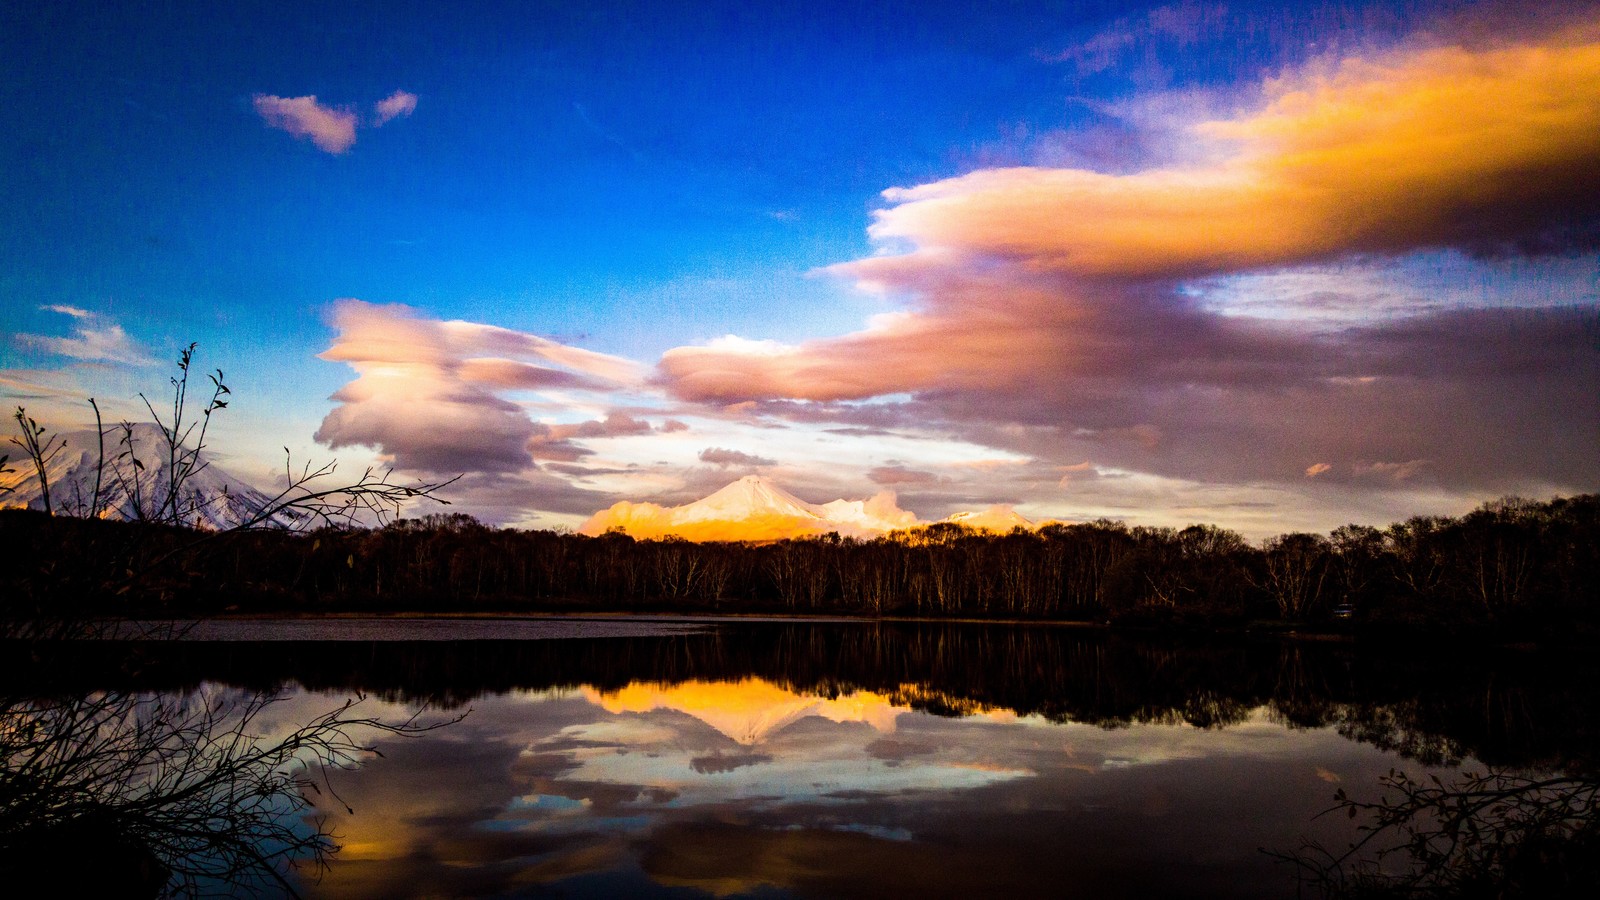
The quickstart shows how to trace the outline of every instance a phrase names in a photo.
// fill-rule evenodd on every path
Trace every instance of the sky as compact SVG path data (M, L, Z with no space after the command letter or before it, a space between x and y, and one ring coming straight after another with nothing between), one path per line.
M1179 3L1160 4L348 3L6 4L0 16L0 400L63 430L86 422L90 395L115 419L140 415L138 395L163 396L179 349L195 342L197 369L221 369L233 395L209 448L233 471L266 483L292 459L392 466L404 477L454 482L450 509L515 527L572 527L617 500L681 504L756 472L812 503L891 492L924 520L1003 503L1034 519L1223 524L1253 537L1464 511L1508 493L1539 498L1600 490L1600 6L1539 3Z

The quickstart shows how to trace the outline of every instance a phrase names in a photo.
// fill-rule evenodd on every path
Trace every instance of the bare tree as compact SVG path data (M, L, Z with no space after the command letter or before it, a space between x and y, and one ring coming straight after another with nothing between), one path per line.
M49 434L44 427L27 414L24 407L18 406L12 417L19 427L20 437L11 437L11 443L23 449L35 470L41 493L41 501L45 514L54 514L50 490L49 466L65 447L64 441L58 436ZM0 458L0 464L4 463L5 458Z
M1311 842L1292 853L1268 852L1295 865L1302 885L1328 897L1590 897L1600 871L1600 780L1582 775L1541 775L1490 769L1480 773L1466 772L1450 783L1435 775L1423 780L1394 769L1379 780L1384 792L1377 801L1357 801L1340 788L1330 812L1361 820L1359 837L1341 852Z
M235 496L226 487L215 491L194 490L193 481L211 465L205 455L212 416L228 407L231 393L220 368L207 375L211 395L197 412L191 409L191 377L196 345L192 343L180 352L176 375L169 379L173 396L164 413L143 393L139 394L157 436L153 457L140 446L136 423L125 420L112 430L119 434L116 451L108 456L99 406L92 397L87 401L94 410L99 441L94 461L94 488L87 502L81 501L65 512L92 518L105 512L105 486L108 481L122 497L124 512L133 519L179 526L225 522L222 532L275 528L305 529L330 525L379 524L398 516L407 502L423 498L448 504L437 494L460 477L438 482L397 482L392 471L369 467L353 480L339 481L336 462L295 466L286 447L283 480L275 493L249 498ZM13 416L22 435L10 441L21 448L36 471L45 512L54 513L48 467L66 446L62 437L50 434L20 406Z

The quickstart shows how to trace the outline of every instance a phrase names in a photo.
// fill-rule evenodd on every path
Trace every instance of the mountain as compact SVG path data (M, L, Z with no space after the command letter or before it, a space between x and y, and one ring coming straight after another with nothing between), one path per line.
M823 507L809 504L759 475L750 475L739 479L706 497L683 506L674 508L674 521L678 523L737 521L759 516L805 520L827 520L827 515Z
M735 540L763 542L835 532L848 536L869 537L920 524L915 515L897 507L894 493L885 491L866 501L837 500L821 505L807 503L760 475L748 475L697 501L673 507L623 501L595 514L580 528L580 533L598 535L617 527L637 538L658 538L673 535L695 541Z
M835 532L845 536L868 538L924 524L915 514L899 508L895 494L886 490L867 500L836 500L823 504L807 503L762 476L750 474L697 501L673 507L623 501L593 515L580 529L581 534L598 535L616 527L637 538L681 537L693 541L739 540L760 542L819 535ZM946 520L1006 534L1018 525L1031 528L1033 524L1006 505L975 513L959 513Z
M899 715L910 711L910 706L898 705L890 698L873 692L851 691L829 698L799 693L758 678L749 678L742 681L690 681L669 685L634 682L620 689L604 691L589 687L581 689L586 700L613 714L651 712L662 708L692 716L741 745L757 746L802 719L817 717L840 723L861 722L884 734L894 733Z
M133 520L157 515L165 508L170 486L171 461L165 452L165 441L155 424L141 423L133 426L131 445L140 467L123 458L122 431L114 427L105 437L106 466L100 471L101 517ZM204 529L222 531L253 519L271 500L269 495L207 459L202 451L199 470L189 475L179 489L178 506L185 524ZM86 515L92 505L100 450L94 429L60 434L65 446L46 467L53 509L59 514ZM0 476L0 485L14 489L0 496L0 507L43 508L42 493L33 467L14 446L7 449L13 471Z
M979 512L959 512L947 517L944 521L1001 534L1008 534L1015 528L1020 527L1029 530L1036 528L1035 523L1015 511L1010 505L993 505Z

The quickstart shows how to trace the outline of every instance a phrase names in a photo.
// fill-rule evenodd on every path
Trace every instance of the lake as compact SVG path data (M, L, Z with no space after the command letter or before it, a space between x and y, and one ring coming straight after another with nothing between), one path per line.
M280 696L256 724L268 739L358 695L365 715L464 719L417 736L374 735L379 751L328 777L317 807L343 846L319 878L296 874L295 888L312 897L555 896L882 897L886 896L1295 897L1295 869L1264 850L1291 852L1308 840L1343 848L1357 832L1350 818L1326 814L1337 790L1373 799L1391 768L1450 777L1488 763L1549 772L1586 764L1598 729L1587 664L1516 651L1441 652L1276 638L1170 638L1051 626L547 618L204 622L176 641L83 643L49 677L52 690L117 690L191 697ZM41 676L10 665L13 684Z

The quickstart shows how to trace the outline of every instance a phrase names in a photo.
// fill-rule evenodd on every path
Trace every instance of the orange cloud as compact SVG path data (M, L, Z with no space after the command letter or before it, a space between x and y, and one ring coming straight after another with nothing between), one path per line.
M918 187L884 192L893 205L879 212L870 232L876 239L914 242L913 257L934 254L976 255L1018 261L1028 268L1093 278L1177 278L1311 262L1355 252L1399 253L1432 246L1480 249L1563 243L1567 228L1583 228L1600 207L1600 43L1587 31L1555 36L1544 43L1476 50L1459 47L1426 48L1317 66L1266 84L1266 105L1253 115L1195 125L1194 137L1229 155L1219 164L1117 175L1072 169L1017 168L986 170ZM868 281L906 261L887 256L838 267Z
M1263 105L1251 115L1193 126L1194 139L1211 147L1221 162L1119 175L1075 169L1017 168L983 170L926 185L890 191L869 232L878 242L909 242L911 251L840 264L831 270L874 290L910 296L914 309L877 316L862 332L794 345L734 338L670 350L660 360L661 379L681 398L720 402L782 397L826 401L930 390L966 390L1025 386L1044 359L1058 371L1155 364L1160 354L1136 363L1121 356L1132 330L1176 324L1180 330L1208 329L1234 344L1217 348L1245 367L1259 351L1239 326L1208 321L1149 286L1189 277L1315 262L1357 253L1402 253L1435 246L1478 250L1562 246L1596 237L1591 223L1600 213L1600 44L1589 30L1558 33L1544 42L1492 48L1433 47L1323 64L1266 84Z
M905 307L876 317L855 333L788 344L731 337L663 353L656 377L677 398L723 406L756 402L771 415L836 416L841 424L915 423L1044 460L1095 458L1110 484L1129 472L1207 481L1274 480L1303 469L1307 452L1373 483L1414 478L1418 468L1356 471L1359 460L1432 460L1428 473L1460 492L1585 489L1591 479L1593 434L1600 417L1591 399L1600 368L1592 347L1593 306L1537 309L1439 307L1331 328L1294 319L1224 315L1206 305L1203 278L1450 248L1463 272L1482 264L1473 255L1593 248L1600 239L1600 24L1456 46L1420 41L1385 53L1318 62L1264 84L1252 108L1232 118L1189 126L1193 160L1128 174L1039 167L991 169L887 193L870 235L890 252L829 269ZM1528 454L1525 434L1549 435L1538 454ZM895 403L851 403L886 396Z

